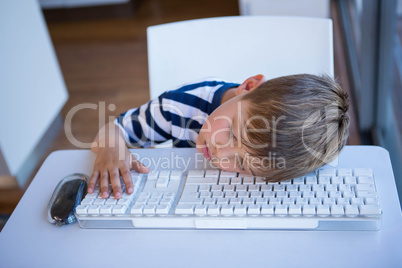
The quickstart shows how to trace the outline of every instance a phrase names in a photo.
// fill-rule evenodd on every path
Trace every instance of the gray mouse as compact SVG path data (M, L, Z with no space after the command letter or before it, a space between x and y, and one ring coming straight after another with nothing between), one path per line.
M48 220L52 223L58 226L61 226L72 223L76 221L75 214L74 216L75 209L80 203L84 197L87 191L88 183L88 179L87 175L83 174L76 173L66 177L60 181L56 187L51 199L48 205Z

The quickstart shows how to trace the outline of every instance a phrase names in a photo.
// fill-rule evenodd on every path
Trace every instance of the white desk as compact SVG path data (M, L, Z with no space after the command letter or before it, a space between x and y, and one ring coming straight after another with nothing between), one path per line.
M58 151L48 157L0 234L0 267L101 267L159 267L402 267L402 217L388 154L385 150L377 147L362 146L360 147L346 147L340 157L340 167L346 166L351 162L361 167L372 167L375 175L379 198L383 211L383 225L381 231L266 231L232 230L106 230L82 229L76 224L59 228L48 223L46 216L46 207L54 188L60 179L73 172L91 173L95 155L89 151Z

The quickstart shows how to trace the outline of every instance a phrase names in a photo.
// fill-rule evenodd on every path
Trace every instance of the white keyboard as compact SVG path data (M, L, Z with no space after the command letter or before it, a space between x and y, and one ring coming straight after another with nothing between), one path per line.
M299 178L278 183L267 183L265 178L213 169L180 171L176 170L161 170L146 174L132 173L135 192L130 195L124 192L120 200L115 199L112 194L107 200L101 197L97 188L93 194L87 194L75 212L81 228L167 228L200 229L286 229L333 230L379 230L381 226L382 211L378 199L375 183L375 175L370 168L325 168Z

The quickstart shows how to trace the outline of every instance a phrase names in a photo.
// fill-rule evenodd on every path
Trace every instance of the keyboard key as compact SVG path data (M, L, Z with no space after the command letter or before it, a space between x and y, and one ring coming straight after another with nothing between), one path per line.
M173 170L172 172L171 170L170 179L170 180L174 181L181 180L183 174L182 173L180 170Z
M337 198L336 204L339 205L343 205L343 206L351 204L349 202L349 198Z
M100 210L100 214L103 215L111 215L112 213L113 206L111 205L103 205L105 206L101 206Z
M258 185L266 185L267 182L265 177L256 177L255 180L255 184Z
M238 174L236 172L222 171L221 172L220 177L223 178L223 177L227 177L231 178L233 177L237 177Z
M288 213L288 206L286 205L275 205L275 215L287 215Z
M374 185L374 181L373 177L363 176L359 176L357 179L358 184L369 184Z
M365 205L379 205L379 202L377 198L365 198Z
M252 177L243 177L243 184L254 184L254 178Z
M116 215L120 215L125 213L127 209L127 207L122 205L117 205L113 207L112 210L112 214Z
M100 211L101 206L99 205L93 205L89 206L87 212L89 213L87 214L94 215L98 215Z
M209 205L207 209L207 214L210 215L219 215L220 213L220 205Z
M90 206L78 205L75 210L76 213L80 215L86 215L87 213L88 207Z
M348 216L355 216L359 215L359 213L358 206L356 205L346 205L345 208L345 214Z
M292 198L300 198L301 196L301 192L297 191L291 191L293 192L289 192L289 197Z
M291 205L295 204L295 199L293 198L283 198L282 200L282 204Z
M272 205L281 204L281 198L269 198L269 205Z
M283 198L288 197L288 193L284 191L278 191L280 192L276 192L275 195L277 198Z
M242 216L247 215L247 206L245 205L240 205L238 204L234 206L234 215Z
M304 177L300 177L300 178L293 179L293 184L297 185L302 184L306 183L305 182L305 181Z
M357 197L364 198L377 198L377 193L373 191L358 191L356 194Z
M331 183L334 184L343 184L343 178L341 177L332 177L331 179Z
M159 204L162 205L172 205L172 204L174 200L175 199L167 197L165 198L166 197L162 198Z
M205 173L205 177L211 177L218 178L220 173L220 171L218 170L207 170Z
M228 185L230 182L230 178L226 177L222 178L222 176L219 180L218 184L221 185Z
M314 198L315 197L315 193L313 192L307 191L309 192L303 192L302 195L303 198Z
M194 204L194 205L198 204L202 204L202 199L200 198L191 197L183 196L185 197L181 197L179 201L179 204Z
M317 178L314 176L306 176L306 182L304 183L309 184L317 184Z
M133 200L134 196L134 194L127 194L125 191L122 195L122 199L126 199Z
M204 170L190 170L188 173L187 177L189 178L198 177L204 177Z
M162 178L169 179L170 177L170 170L161 170L159 174L158 178Z
M242 182L242 181L241 177L233 177L235 178L231 178L231 184L234 185L241 184Z
M207 206L205 205L196 205L194 210L194 214L199 215L206 215L207 213Z
M155 170L150 172L147 174L147 178L148 182L150 180L157 180L159 173L159 171Z
M306 198L302 198L298 197L297 199L296 197L296 204L301 205L307 205L308 203L308 199Z
M222 205L220 212L222 216L223 215L228 216L233 215L233 211L234 209L233 205Z
M335 205L336 203L336 198L323 198L323 204L326 205Z
M317 208L317 215L320 216L329 216L330 214L330 206L328 205L317 205L316 210Z
M359 205L360 215L372 216L376 215L380 215L381 213L381 209L379 205Z
M135 205L133 205L131 209L130 214L135 215L142 215L144 206L145 205L139 204Z
M209 205L213 205L216 204L216 199L214 198L205 198L203 204Z
M168 214L170 209L170 205L165 204L161 204L156 207L156 209L155 213L158 215L166 215Z
M99 192L94 192L90 194L88 192L85 197L87 199L94 199L98 197Z
M261 215L274 215L274 205L262 205L261 208Z
M260 205L264 204L268 204L268 198L265 198L257 197L255 201L255 203Z
M302 192L306 192L311 191L312 187L311 185L299 185L299 191Z
M375 189L374 184L358 184L355 186L355 190L358 191L371 191L371 192L375 191Z
M91 205L94 201L96 199L86 198L81 201L81 205L85 205L83 206L87 205Z
M337 176L352 176L352 170L350 169L344 168L340 168L339 170L338 168Z
M337 216L341 216L344 215L344 209L342 205L332 205L330 209L331 211L331 215Z
M143 214L146 215L154 215L156 210L156 205L145 205L143 209Z
M286 191L298 191L298 185L286 185Z
M222 191L222 186L220 185L212 185L211 187L211 191Z
M301 211L302 206L300 205L290 205L289 208L289 215L301 215L302 213L302 209Z
M187 180L186 184L188 185L192 185L197 184L197 185L206 184L217 184L218 179L216 178L210 177L206 178L198 177L188 177Z
M243 198L242 204L249 205L254 204L254 198Z
M229 203L229 199L228 198L224 198L220 197L219 199L218 197L216 204L220 205L227 204Z
M109 198L111 199L107 199L105 203L107 205L116 205L118 200L117 199L113 199Z
M316 206L314 205L303 205L302 212L303 215L312 216L312 215L316 215Z
M156 182L156 188L167 188L169 183L169 179L165 178L158 178Z
M239 204L241 204L241 200L242 202L241 198L230 198L229 203L230 204L234 205Z
M345 176L344 181L345 184L355 185L356 183L356 178L351 176Z
M318 171L318 175L321 176L336 176L336 170L334 169L319 169Z
M372 169L368 168L355 168L354 171L354 176L358 177L359 176L370 176L368 177L372 176Z
M261 211L260 210L260 205L256 205L258 204L255 205L251 205L248 207L247 214L252 215L260 215Z
M321 184L330 184L330 178L328 177L319 177L318 179L318 183Z
M342 196L345 198L352 198L356 197L355 194L355 192L353 191L346 191L342 193Z
M249 185L248 187L248 191L252 192L256 191L260 191L260 186L258 185Z
M236 185L236 190L237 192L242 191L246 191L247 190L247 186L245 185Z
M354 205L362 205L364 204L363 199L364 198L351 198L351 204Z

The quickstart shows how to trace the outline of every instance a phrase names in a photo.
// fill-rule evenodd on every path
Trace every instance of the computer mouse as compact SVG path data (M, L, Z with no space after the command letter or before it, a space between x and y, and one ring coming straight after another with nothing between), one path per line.
M75 209L80 203L84 197L87 191L88 183L89 179L87 175L83 174L76 173L66 177L62 179L56 187L50 201L48 205L48 218L49 222L58 226L61 226L72 223L76 221L75 214L74 216Z

